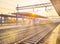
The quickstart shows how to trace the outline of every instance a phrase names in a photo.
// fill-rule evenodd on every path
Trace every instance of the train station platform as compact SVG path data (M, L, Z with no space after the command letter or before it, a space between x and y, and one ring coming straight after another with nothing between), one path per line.
M21 0L16 1L18 0L0 0L0 44L55 44L59 43L60 44L60 1L58 0L23 0L25 1Z

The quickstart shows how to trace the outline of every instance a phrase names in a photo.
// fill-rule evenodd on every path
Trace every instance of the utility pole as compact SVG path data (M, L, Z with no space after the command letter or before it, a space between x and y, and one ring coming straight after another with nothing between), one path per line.
M1 26L2 24L2 13L1 15Z
M17 3L16 12L17 10L16 15L16 26L18 23L18 12L19 10L18 5Z

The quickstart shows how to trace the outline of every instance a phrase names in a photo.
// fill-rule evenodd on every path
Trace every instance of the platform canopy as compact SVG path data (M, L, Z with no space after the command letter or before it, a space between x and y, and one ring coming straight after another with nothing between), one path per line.
M5 14L0 14L1 17L17 17L15 15L11 15Z
M21 16L25 16L33 18L46 18L48 17L41 16L33 13L25 12L18 12L14 13L11 13L19 16L20 15Z

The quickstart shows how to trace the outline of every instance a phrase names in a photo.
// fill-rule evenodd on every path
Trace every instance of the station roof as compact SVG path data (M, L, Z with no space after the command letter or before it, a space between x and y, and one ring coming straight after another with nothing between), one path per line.
M5 14L0 14L0 16L5 17L15 17L17 16Z
M15 12L17 13L11 13L13 14L17 15L15 14L22 16L27 16L33 18L48 18L46 17L35 14L27 12L17 12L19 13Z
M51 0L52 3L58 14L60 17L60 0Z

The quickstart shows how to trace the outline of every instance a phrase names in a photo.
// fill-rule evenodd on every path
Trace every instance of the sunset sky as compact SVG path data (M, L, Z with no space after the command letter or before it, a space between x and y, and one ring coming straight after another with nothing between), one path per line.
M0 13L3 13L3 14L10 14L11 12L16 12L16 6L17 6L17 4L19 4L19 6L21 7L21 6L34 5L34 4L49 3L50 1L49 0L0 0ZM41 13L40 12L37 12L37 14L45 16L44 15L46 16L48 16L48 14L50 14L51 17L53 13L55 16L59 16L57 14L53 7L53 10L47 13L47 12L43 11L43 9L41 10L42 12ZM52 12L52 14L49 13ZM56 14L54 14L55 12ZM44 14L43 14L44 13ZM46 15L45 15L46 14Z

